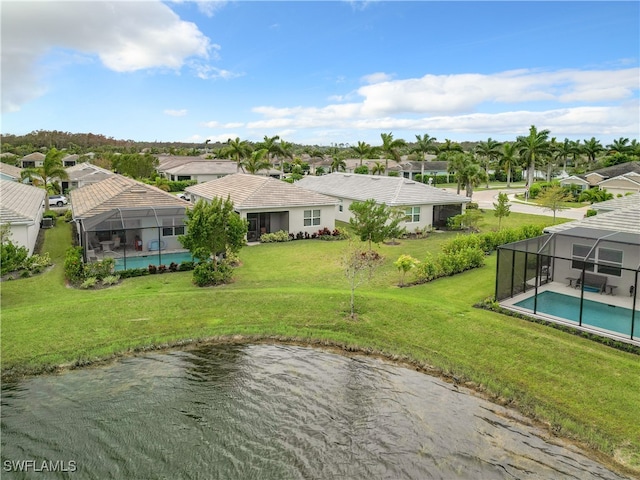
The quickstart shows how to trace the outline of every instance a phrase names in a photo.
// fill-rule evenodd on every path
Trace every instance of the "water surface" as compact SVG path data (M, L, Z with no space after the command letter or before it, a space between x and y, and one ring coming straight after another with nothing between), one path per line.
M225 345L124 359L111 365L34 378L18 384L2 386L2 478L163 479L453 479L623 479L570 446L561 446L546 442L542 431L512 418L515 414L440 380L403 367L370 358L350 358L320 350L300 347L264 345L234 346ZM46 461L75 466L75 473L19 473L7 471L7 463L21 460Z

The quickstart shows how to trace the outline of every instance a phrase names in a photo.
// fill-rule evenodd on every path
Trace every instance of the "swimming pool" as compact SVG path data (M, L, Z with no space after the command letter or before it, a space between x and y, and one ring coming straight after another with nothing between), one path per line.
M584 299L583 307L582 324L616 332L627 336L631 335L632 310L626 308ZM546 291L537 295L537 313L543 313L578 323L580 319L580 298L551 291ZM534 311L535 295L515 304L515 306ZM640 335L640 312L636 312L634 323L634 337Z
M178 264L189 261L193 261L193 259L190 252L175 252L171 253L161 253L161 255L155 254L140 256L135 256L124 258L115 258L115 269L116 271L128 269L147 268L150 264L157 266L161 264L169 266L172 262Z

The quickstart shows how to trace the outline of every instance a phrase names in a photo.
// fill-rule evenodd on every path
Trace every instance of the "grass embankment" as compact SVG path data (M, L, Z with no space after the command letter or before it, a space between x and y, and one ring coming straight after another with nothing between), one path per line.
M339 263L346 242L299 241L282 244L265 244L241 250L242 266L236 271L235 282L224 287L200 289L192 285L190 271L128 279L113 288L91 291L72 289L64 285L62 261L70 238L70 227L62 223L47 232L45 247L57 266L39 277L6 282L2 286L2 373L47 371L52 366L87 362L153 346L238 335L253 337L274 337L380 353L453 376L549 425L552 432L578 440L640 473L640 431L637 414L640 403L640 358L548 327L471 307L494 292L495 255L488 257L486 267L412 288L397 288L399 275L391 263L403 252L422 259L428 251L436 253L451 233L435 233L423 240L403 240L400 245L379 247L387 261L372 282L356 290L357 321L348 320L349 291ZM511 214L507 226L552 220L546 217ZM488 212L486 219L491 228L495 218Z

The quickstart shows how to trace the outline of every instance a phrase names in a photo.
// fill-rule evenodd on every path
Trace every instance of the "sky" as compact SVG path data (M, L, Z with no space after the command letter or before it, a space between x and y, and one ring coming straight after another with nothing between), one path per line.
M640 2L411 1L200 1L1 1L1 133L21 135L38 129L100 134L118 139L171 142L226 142L229 138L253 141L277 135L289 142L308 145L357 144L381 145L381 132L410 142L426 133L440 141L513 140L528 133L530 125L550 130L551 137L585 140L595 136L605 145L620 137L640 138Z

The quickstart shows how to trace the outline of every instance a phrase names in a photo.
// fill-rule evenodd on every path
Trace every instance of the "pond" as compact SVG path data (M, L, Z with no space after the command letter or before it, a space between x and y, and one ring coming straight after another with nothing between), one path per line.
M439 478L506 479L617 479L624 478L591 460L572 445L546 442L544 433L514 413L475 396L468 390L407 368L369 357L349 357L306 347L261 344L206 346L191 350L127 358L109 365L32 378L19 383L2 385L2 478L131 478L142 479L161 478L278 479L421 479Z

